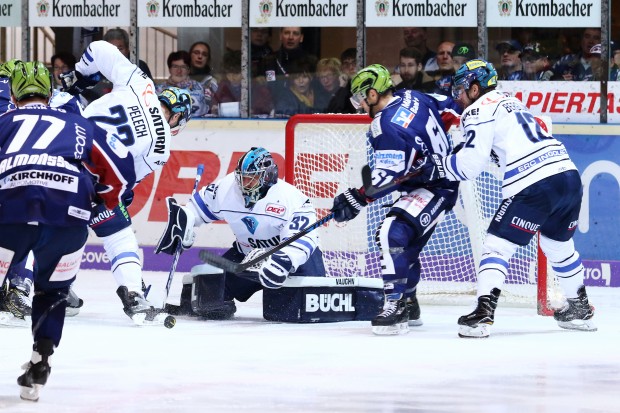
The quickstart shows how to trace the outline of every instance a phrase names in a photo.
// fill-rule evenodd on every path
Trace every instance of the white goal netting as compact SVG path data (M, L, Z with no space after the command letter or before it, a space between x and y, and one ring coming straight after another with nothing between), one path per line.
M365 115L297 115L290 120L287 126L286 155L286 178L311 198L320 217L326 215L332 206L334 197L350 187L358 188L362 185L360 172L363 165L373 163L372 152L366 138L370 119ZM475 295L476 268L487 227L501 200L501 182L495 174L496 167L490 161L487 169L476 181L461 183L459 193L459 200L454 208L438 226L421 255L422 278L418 288L418 296L422 301L448 304L470 302ZM319 230L327 271L330 276L380 277L380 260L374 237L377 228L398 194L391 194L372 203L354 220L341 224L331 221ZM509 274L501 294L505 301L517 305L538 305L542 313L548 312L548 292L546 264L543 272L539 270L537 242L535 238L528 246L520 248L510 261ZM556 288L552 281L553 296Z

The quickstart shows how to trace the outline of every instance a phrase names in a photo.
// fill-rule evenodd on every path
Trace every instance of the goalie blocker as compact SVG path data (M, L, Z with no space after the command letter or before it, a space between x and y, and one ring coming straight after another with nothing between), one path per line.
M297 276L290 275L279 289L263 289L263 317L269 321L300 323L323 323L330 322L371 320L381 311L384 301L383 284L381 279L354 277L343 277L339 278L327 277ZM190 303L192 312L200 317L222 306L224 275L223 270L207 264L193 266L190 275L184 278L181 308L188 308Z

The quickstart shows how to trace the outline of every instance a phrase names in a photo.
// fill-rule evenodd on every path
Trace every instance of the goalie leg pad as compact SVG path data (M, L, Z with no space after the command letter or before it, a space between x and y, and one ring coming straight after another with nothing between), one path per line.
M280 289L275 290L263 289L263 317L267 320L272 321L298 323L322 323L329 322L371 320L382 310L384 299L383 284L382 280L357 277L338 278L290 276Z
M195 315L209 319L228 319L232 317L236 311L234 301L224 299L225 286L226 282L226 274L221 270L207 264L203 264L192 268L193 277L191 291L191 308Z

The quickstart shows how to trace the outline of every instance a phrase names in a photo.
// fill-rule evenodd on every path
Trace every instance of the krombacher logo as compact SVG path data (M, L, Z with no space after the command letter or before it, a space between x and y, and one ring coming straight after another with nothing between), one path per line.
M466 1L460 2L452 0L428 0L418 1L410 0L392 0L391 5L391 13L386 13L390 8L385 1L378 1L376 5L377 16L404 17L461 17L465 16L465 10L468 5Z
M275 11L275 17L329 17L346 16L347 14L346 10L349 5L349 2L345 0L330 0L326 1L308 0L304 3L299 3L291 4L284 0L276 0Z
M591 16L592 12L593 3L580 2L576 0L572 0L569 2L560 2L552 0L545 2L541 2L538 0L516 0L516 4L514 8L514 16L521 17L587 17ZM509 11L507 15L511 15Z
M39 16L47 18L51 10L51 17L118 17L119 15L120 4L111 4L111 1L102 0L94 4L87 4L85 0L78 4L72 3L68 5L66 1L58 0L52 0L52 5L50 9L48 0L41 0L37 5L37 11Z

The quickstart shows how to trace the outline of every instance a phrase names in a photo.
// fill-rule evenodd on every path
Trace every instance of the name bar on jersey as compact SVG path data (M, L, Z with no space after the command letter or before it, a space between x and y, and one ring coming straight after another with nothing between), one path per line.
M94 27L99 26L129 26L130 22L130 3L123 0L50 0L41 0L29 6L29 22L31 26L36 27L45 26L68 27L80 27L84 25L84 19L88 19L88 24Z
M413 26L436 27L477 27L477 0L366 0L366 27L404 27ZM425 20L415 20L417 18Z

